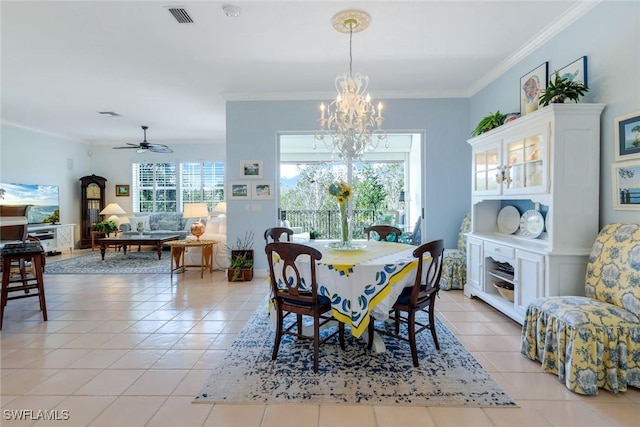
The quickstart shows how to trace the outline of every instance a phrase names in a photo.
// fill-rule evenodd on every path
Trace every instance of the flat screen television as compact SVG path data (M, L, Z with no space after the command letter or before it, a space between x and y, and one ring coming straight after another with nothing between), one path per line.
M27 214L28 224L60 223L59 206L59 187L51 185L19 184L13 183L0 183L0 205L32 205Z

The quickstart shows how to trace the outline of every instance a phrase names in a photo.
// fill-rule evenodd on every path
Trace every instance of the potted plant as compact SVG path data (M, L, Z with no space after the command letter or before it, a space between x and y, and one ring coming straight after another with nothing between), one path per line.
M117 231L118 227L114 221L110 220L105 220L95 224L95 229L100 232L104 233L108 236L113 232Z
M313 240L314 240L321 237L322 235L319 231L313 230L311 230L309 234L310 234L310 239Z
M506 116L498 110L494 113L489 114L481 120L473 131L471 135L473 136L477 136L483 133L498 127L502 125Z
M252 248L254 240L254 232L246 232L244 238L238 237L236 243L230 251L230 263L227 272L228 281L250 281L253 277L253 270L254 252Z
M577 103L580 97L585 95L589 90L583 83L574 81L567 77L562 77L556 70L554 79L549 83L547 88L543 90L539 100L541 106L546 106L550 103L564 103L567 98Z

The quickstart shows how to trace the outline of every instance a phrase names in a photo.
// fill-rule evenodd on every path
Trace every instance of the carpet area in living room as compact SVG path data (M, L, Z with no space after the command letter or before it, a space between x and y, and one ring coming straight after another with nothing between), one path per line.
M45 274L146 274L169 273L171 260L169 251L163 251L160 261L156 250L145 250L138 252L135 250L126 254L120 251L110 251L105 254L105 258L103 261L99 251L93 252L83 255L67 259L55 260L47 259L45 270Z
M240 333L225 358L212 369L212 373L202 390L193 401L197 403L252 403L271 404L284 403L449 406L481 407L517 406L504 390L441 322L436 321L441 350L436 350L430 333L417 334L417 343L420 359L420 368L413 367L408 343L384 337L386 352L377 354L368 351L363 339L347 338L346 350L342 352L336 339L320 347L319 371L315 375L312 370L313 352L311 342L284 335L276 362L271 360L275 332L271 324L266 301L257 310Z

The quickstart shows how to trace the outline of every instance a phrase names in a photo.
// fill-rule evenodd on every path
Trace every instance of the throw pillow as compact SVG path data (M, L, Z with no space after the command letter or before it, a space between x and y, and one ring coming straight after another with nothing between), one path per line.
M175 221L165 220L162 220L158 221L158 229L161 230L178 231L179 224Z
M149 231L151 230L150 223L150 217L148 216L133 216L129 217L129 222L133 231L137 230L137 226L139 222L143 222L144 231Z
M226 235L227 233L227 227L226 216L219 217L220 219L220 224L218 232L220 234Z

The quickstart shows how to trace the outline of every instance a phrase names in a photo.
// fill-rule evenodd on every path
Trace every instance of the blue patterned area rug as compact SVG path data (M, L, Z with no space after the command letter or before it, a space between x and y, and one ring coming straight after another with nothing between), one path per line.
M170 255L169 251L164 251L160 261L155 250L144 250L144 247L142 252L137 252L137 249L132 252L127 252L127 256L122 252L114 252L112 249L105 254L105 258L103 261L99 251L93 252L89 254L67 259L56 261L47 258L45 268L45 274L145 274L170 273Z
M313 357L312 342L284 335L276 362L270 361L275 334L270 325L266 302L256 312L238 336L226 357L217 365L203 389L194 399L193 403L252 403L271 404L282 403L394 405L483 407L516 406L514 401L441 322L437 321L437 330L441 351L436 350L428 330L417 335L417 343L420 359L420 368L413 367L409 344L389 337L383 337L387 351L381 354L368 352L364 339L346 338L346 351L341 350L336 337L320 347L319 372L314 374L312 368Z

